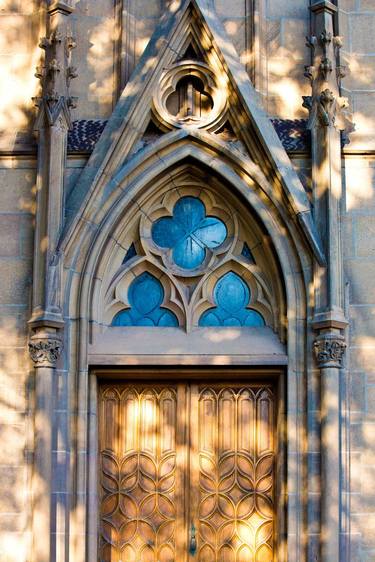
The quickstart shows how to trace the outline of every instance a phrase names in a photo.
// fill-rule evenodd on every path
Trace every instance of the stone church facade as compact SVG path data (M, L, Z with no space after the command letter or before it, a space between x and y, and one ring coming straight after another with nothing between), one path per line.
M4 0L0 4L1 48L0 205L0 560L6 562L191 562L196 561L367 562L375 560L375 151L375 4L373 0L267 0L112 0L34 1Z

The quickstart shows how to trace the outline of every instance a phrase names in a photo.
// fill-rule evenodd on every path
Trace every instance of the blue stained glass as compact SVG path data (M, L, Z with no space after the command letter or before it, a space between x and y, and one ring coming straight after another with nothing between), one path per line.
M164 296L164 291L160 281L150 274L146 272L139 276L131 283L128 293L128 297L131 308L118 312L112 322L112 326L143 326L178 327L178 321L176 317L172 312L161 306Z
M172 249L172 257L176 265L184 269L194 269L202 264L206 256L206 248L213 249L221 245L227 237L227 230L225 225L221 220L216 217L206 217L206 210L202 201L198 198L190 196L186 196L181 198L175 205L173 211L173 217L163 217L159 219L153 224L152 231L152 238L155 244L163 248L167 248Z
M250 262L255 263L255 260L253 255L247 243L245 242L242 250L241 255L250 261Z
M136 251L134 243L132 243L128 250L122 263L123 264L127 263L129 261L134 257L137 255L137 251Z
M214 289L214 299L217 306L208 310L201 315L199 322L199 326L203 327L216 326L235 326L260 327L265 325L264 319L257 311L246 308L250 300L251 294L248 286L235 272L229 272L219 279Z

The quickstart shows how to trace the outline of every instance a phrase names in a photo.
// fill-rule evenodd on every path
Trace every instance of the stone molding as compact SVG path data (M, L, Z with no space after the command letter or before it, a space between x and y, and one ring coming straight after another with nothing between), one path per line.
M30 339L28 345L29 353L35 367L47 367L54 368L58 359L62 351L62 342L60 338L48 333L36 333Z
M68 153L91 153L99 140L108 120L98 119L81 119L73 121L72 128L68 133ZM310 131L306 128L307 120L303 119L270 119L273 125L279 138L282 143L285 150L289 152L305 152L310 150ZM145 133L142 140L145 147L154 142L155 137L150 136L149 139Z
M328 368L326 367L338 368L342 368L342 363L346 348L345 338L339 334L325 333L318 336L318 337L314 342L314 349L316 358L319 368Z

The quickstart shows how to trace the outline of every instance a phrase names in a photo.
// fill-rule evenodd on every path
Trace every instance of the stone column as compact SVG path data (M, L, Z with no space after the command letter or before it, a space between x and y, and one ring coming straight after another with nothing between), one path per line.
M344 291L341 236L340 232L341 222L342 175L341 170L341 143L353 129L347 109L348 100L340 96L340 81L346 71L339 63L339 52L341 45L341 38L335 35L335 22L337 7L328 0L317 0L311 6L313 35L307 39L312 53L312 64L304 69L312 87L312 96L304 96L304 106L309 109L308 127L311 131L313 196L314 200L314 217L326 254L326 267L315 265L315 313L312 325L318 334L314 344L317 363L320 370L321 397L321 562L339 562L340 558L340 416L340 370L345 349L344 330L348 324L344 312Z
M62 349L62 343L55 329L38 329L29 340L29 352L35 368L35 407L34 430L34 461L33 484L33 547L32 558L33 562L51 562L54 558L54 543L52 531L53 527L52 501L51 490L53 474L52 463L53 438L54 426L53 420L54 398L56 394L55 382L56 364Z
M340 395L339 391L340 383L340 370L342 366L342 361L346 346L344 337L337 331L326 330L321 331L314 344L317 362L320 370L321 386L321 421L322 467L321 471L322 477L321 517L322 521L321 529L322 561L341 561L340 554L339 534L340 510L340 495L341 491L340 480L340 446L339 442L340 430Z
M63 2L52 2L47 11L47 36L41 39L40 46L45 52L44 64L37 67L36 75L41 81L41 95L33 98L38 111L35 127L38 146L37 185L37 203L34 252L33 309L30 326L49 325L59 327L62 321L60 296L61 268L61 256L58 250L58 244L62 229L64 214L64 173L66 160L68 131L71 126L71 108L75 106L75 99L69 96L69 87L71 79L77 76L76 68L70 64L71 51L76 45L68 26L69 17L73 9Z
M54 470L53 455L58 429L58 420L54 419L54 411L57 406L56 362L62 349L61 334L64 325L62 309L62 256L59 250L59 238L63 229L64 211L64 175L67 151L67 135L71 124L71 109L76 105L69 93L70 80L77 75L76 70L71 64L71 51L76 45L69 28L69 17L74 8L62 1L54 0L48 2L46 28L46 35L39 43L45 54L43 63L37 67L36 75L41 80L41 93L33 99L38 110L35 128L38 146L36 215L35 223L32 315L29 323L31 334L28 347L35 367L35 459L33 485L33 562L54 562L65 559L65 554L57 553L55 537L61 533L61 524L54 505L52 483L56 481L57 470Z

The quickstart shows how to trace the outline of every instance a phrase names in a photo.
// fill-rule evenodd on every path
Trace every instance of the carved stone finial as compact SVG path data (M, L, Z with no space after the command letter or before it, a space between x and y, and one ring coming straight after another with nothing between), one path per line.
M316 34L306 38L306 45L311 49L312 64L305 66L305 75L310 81L312 88L311 102L307 103L305 95L303 104L309 111L308 129L313 129L323 127L333 127L347 136L354 128L348 108L348 100L340 96L341 79L346 75L346 67L339 64L339 51L342 45L342 37L333 35L333 22L327 27L323 27L327 20L320 20ZM312 11L326 11L331 14L331 9L326 2L319 2L311 7Z
M337 368L341 367L346 347L345 338L339 334L333 333L323 333L314 341L314 350L319 368L325 368L330 367Z
M30 338L28 346L30 355L35 367L55 367L57 361L62 351L62 341L55 333L45 332L38 332Z
M37 67L35 76L41 80L41 96L32 98L39 111L35 129L38 129L46 124L54 125L60 115L63 114L69 129L71 126L70 109L76 106L76 101L69 95L69 87L72 79L78 77L77 68L71 65L71 52L76 46L76 41L65 24L56 25L54 18L58 12L68 17L73 8L64 8L65 4L57 1L49 11L49 32L46 37L41 38L39 45L45 52L45 62Z

